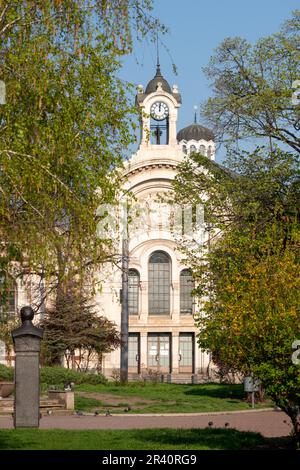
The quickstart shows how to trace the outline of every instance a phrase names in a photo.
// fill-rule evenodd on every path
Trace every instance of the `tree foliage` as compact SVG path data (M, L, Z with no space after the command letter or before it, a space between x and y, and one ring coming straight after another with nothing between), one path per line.
M80 274L106 260L112 254L109 242L95 237L98 221L96 211L100 204L114 202L120 183L120 169L128 146L132 141L132 116L134 112L130 97L131 86L118 78L122 56L132 50L133 38L163 30L158 21L150 15L152 0L111 0L17 1L12 0L0 2L0 32L1 42L0 79L6 83L6 104L0 107L0 231L2 243L1 268L14 274L34 273L51 281L47 286L54 286L75 275Z
M120 337L115 325L104 317L98 315L97 311L88 293L83 290L77 283L70 283L62 289L59 289L54 303L52 307L47 308L45 316L40 323L44 330L43 355L46 364L60 364L64 356L68 367L89 368L91 358L94 364L101 364L101 359L103 354L111 351L120 345Z
M14 318L16 319L10 319L4 322L0 320L0 342L1 340L4 344L5 348L5 353L6 359L9 365L11 365L12 361L13 351L13 342L11 332L16 328L20 326L20 322L19 319Z
M245 375L253 375L260 379L268 394L291 418L299 441L300 425L300 367L292 362L292 342L300 338L300 279L299 275L300 259L299 253L300 241L300 210L299 159L297 155L277 150L270 153L265 149L257 149L254 154L243 153L231 155L222 167L195 153L189 161L184 162L174 184L177 197L182 201L187 200L204 205L206 226L209 232L209 240L206 246L198 247L187 255L198 283L195 293L201 301L202 307L197 319L199 346L211 351L215 361L226 365L233 372L241 372Z
M205 70L206 75L212 84L213 96L203 105L203 114L215 129L218 137L222 141L227 140L231 144L242 138L267 138L270 143L280 143L285 145L287 149L299 151L300 147L297 131L299 123L299 106L292 104L293 84L300 77L300 51L299 47L300 11L296 10L291 19L286 22L279 33L260 39L254 46L241 37L227 38L219 45Z
M203 107L203 114L214 127L220 141L227 141L229 151L223 167L198 154L194 154L183 162L174 183L176 201L203 204L207 238L204 244L182 245L198 282L196 293L201 303L198 319L200 346L212 352L215 362L224 365L231 370L253 375L260 379L267 392L291 418L298 441L300 441L300 367L292 362L292 343L300 337L299 257L300 237L300 204L299 139L297 133L299 121L299 105L292 102L293 84L299 77L300 52L299 47L300 11L295 11L292 18L286 22L280 32L259 40L254 46L241 38L227 38L220 44L206 69L207 76L212 81L213 95ZM247 138L255 146L260 138L268 147L258 147L252 152L237 150Z

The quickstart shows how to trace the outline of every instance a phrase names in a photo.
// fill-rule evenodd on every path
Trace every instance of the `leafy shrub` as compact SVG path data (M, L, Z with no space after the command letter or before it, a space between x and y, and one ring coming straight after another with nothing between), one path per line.
M147 368L141 375L145 383L145 381L149 381L153 384L156 384L161 381L161 379L162 375L160 371L155 369Z
M0 381L6 381L10 382L14 381L14 369L11 367L6 366L2 364L0 364Z
M120 369L114 368L113 370L112 368L111 376L113 381L115 385L120 385L121 381L121 378Z
M76 384L103 384L107 382L107 379L101 374L95 374L83 372L78 371L57 366L54 367L46 366L41 368L41 383L44 383L48 385L60 386L64 384L69 382L73 382Z
M101 374L94 374L76 371L71 369L67 369L62 367L42 367L41 372L40 379L42 384L57 386L59 387L66 383L70 382L74 382L76 384L103 384L107 382L107 379ZM14 381L14 368L10 367L0 364L0 381Z

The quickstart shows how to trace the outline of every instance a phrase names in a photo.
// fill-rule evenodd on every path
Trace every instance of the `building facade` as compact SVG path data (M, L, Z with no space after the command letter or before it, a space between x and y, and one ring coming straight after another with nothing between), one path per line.
M140 374L154 373L171 374L173 380L188 375L205 373L210 362L210 356L197 346L197 329L194 324L195 303L192 294L194 281L180 251L164 215L164 204L160 202L170 192L172 183L177 173L177 167L188 153L199 151L212 160L216 154L213 133L195 122L177 133L177 121L181 100L177 86L171 87L162 75L158 64L155 76L144 89L140 84L136 100L141 118L141 138L137 153L133 155L126 165L124 189L134 195L137 206L143 211L147 208L146 217L138 217L139 223L129 225L129 376L134 377ZM97 299L100 311L120 327L121 315L120 293L121 285L121 270L116 268L107 273L102 292ZM115 350L104 358L103 371L107 376L120 367L120 350Z

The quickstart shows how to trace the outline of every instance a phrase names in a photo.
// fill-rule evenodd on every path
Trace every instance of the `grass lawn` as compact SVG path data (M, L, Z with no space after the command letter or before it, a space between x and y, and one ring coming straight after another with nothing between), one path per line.
M81 431L19 429L17 430L0 430L0 450L96 450L217 450L271 449L287 448L291 445L289 439L266 439L257 433L243 432L231 429L154 429L132 430L89 430Z
M204 412L223 411L244 410L249 408L250 404L246 402L242 385L210 384L189 385L160 383L156 384L146 383L147 384L135 383L130 383L125 386L110 383L105 385L79 385L75 387L75 410L91 411L97 410L102 411L109 409L115 413L121 412L136 413L183 413ZM265 402L257 404L256 407L264 407L273 406L269 400Z

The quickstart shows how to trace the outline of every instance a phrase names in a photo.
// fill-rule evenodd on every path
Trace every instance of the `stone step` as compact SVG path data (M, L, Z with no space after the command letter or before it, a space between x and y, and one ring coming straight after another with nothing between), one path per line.
M64 408L64 404L60 403L40 403L40 408Z
M54 400L48 399L41 399L40 402L40 406L52 406L61 405L61 402L57 399L52 399ZM0 408L1 408L5 406L13 406L14 404L14 400L1 400L0 403Z
M14 400L12 399L3 399L1 400L0 401L0 407L13 404L14 402Z
M74 411L72 410L67 410L63 408L53 408L55 409L50 409L51 413L51 415L56 415L54 416L60 415L64 415L62 416L69 415L74 415ZM47 411L49 410L47 409L40 409L40 412L42 416L46 416L48 415Z
M50 410L52 416L53 415L73 415L75 411L71 410L66 410L63 408L55 408L51 409L47 408L42 408L41 407L40 412L42 416L47 416L48 414L48 410ZM0 410L0 416L4 416L13 415L13 408L5 410Z
M47 411L48 410L65 410L64 405L59 400L55 399L51 400L47 399L41 399L40 402L40 409L42 413ZM10 400L6 399L7 400L1 400L0 403L0 414L5 414L12 413L14 409L14 401L15 400L11 399Z
M57 399L51 399L47 398L49 399L41 399L40 401L40 405L55 404L60 404L61 402Z

